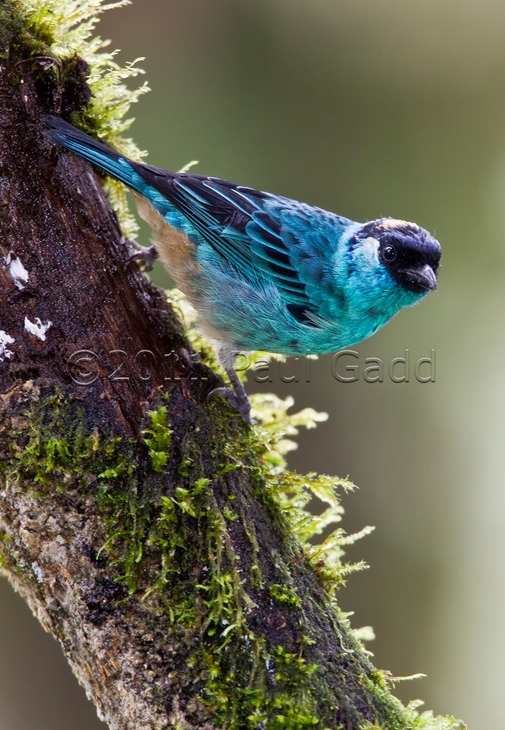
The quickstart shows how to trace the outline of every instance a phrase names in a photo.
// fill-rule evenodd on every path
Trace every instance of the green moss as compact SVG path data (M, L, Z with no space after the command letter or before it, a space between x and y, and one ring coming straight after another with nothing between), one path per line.
M275 671L275 681L281 690L272 700L264 718L267 723L267 727L277 728L286 728L290 730L307 727L322 727L322 723L318 718L316 712L317 705L314 694L314 685L307 681L317 669L317 665L308 665L303 657L287 652L281 645L274 649ZM311 693L307 690L311 685Z
M167 425L168 421L168 410L166 405L160 405L157 409L148 411L148 416L150 419L150 427L143 430L143 439L148 449L148 452L152 462L153 469L159 473L163 472L166 465L169 459L169 451L172 440L172 429Z
M51 35L42 31L39 35L34 34L24 13L25 9L21 1L11 0L6 0L0 8L0 56L6 60L11 54L27 58L48 54L53 40Z
M233 495L216 497L211 470L223 468L218 451L207 435L185 434L183 453L172 453L169 403L163 402L151 410L146 434L149 459L141 460L130 443L86 426L90 421L81 403L60 392L43 398L22 415L19 431L10 441L8 462L2 466L19 483L33 484L42 497L53 491L76 490L95 497L108 537L101 554L117 571L117 581L127 588L129 596L154 597L173 624L181 643L198 641L198 650L192 653L191 671L201 684L201 695L217 725L224 728L325 728L318 714L325 680L318 677L319 668L307 662L303 651L312 642L309 633L297 654L274 644L251 629L250 617L255 605L249 590L262 587L257 540L245 516L235 509ZM266 490L266 504L272 505L285 533L286 546L300 553L296 535L309 540L323 524L303 518L304 502L313 494L337 510L336 481L325 478L272 475L258 457L262 438L249 436L242 453L235 449L236 469L249 469L257 483L257 488ZM361 680L382 707L390 707L392 719L386 730L403 730L407 726L427 730L447 730L459 727L425 713L420 715L414 707L404 708L391 695L384 674L376 672ZM239 566L228 529L240 523L251 545L252 565L248 588ZM302 610L300 598L291 583L290 571L286 567L285 582L270 583L267 590L272 600L292 611ZM168 453L171 459L163 465L173 476L173 481L163 476L163 493L158 492L161 478L151 453ZM213 461L201 463L198 438L204 439L214 453ZM320 559L321 548L311 548L318 554L301 559ZM330 514L321 521L331 523ZM184 464L182 471L173 461ZM253 569L259 572L254 581Z
M281 646L273 646L269 652L263 641L256 641L256 656L252 659L250 649L241 650L235 646L235 656L216 657L215 653L208 656L209 678L206 688L206 694L216 719L222 728L259 728L296 730L297 728L316 727L323 730L324 726L317 715L317 696L312 675L318 670L315 665L309 666L303 658L287 651Z
M301 600L297 593L295 588L279 584L271 584L268 589L273 598L279 602L296 607L300 607L301 603Z
M435 716L431 711L419 712L419 708L424 704L421 700L415 700L405 706L396 698L392 695L390 689L382 683L376 684L365 678L364 682L370 692L376 697L377 701L383 709L390 708L391 710L387 724L363 722L362 730L404 730L408 727L408 730L467 730L466 724L451 716Z
M8 476L22 477L25 482L37 486L39 493L44 493L46 484L56 485L57 491L62 491L69 485L80 484L83 488L90 484L90 479L111 478L123 478L131 472L130 457L120 447L120 438L104 438L96 428L87 430L83 406L59 390L35 405L32 409L24 414L24 428L13 434L8 445L9 458L1 465Z
M230 537L229 525L241 524L250 542L256 570L260 572L255 534L246 531L247 518L233 508L234 500L221 493L219 503L214 492L212 475L205 471L219 466L219 454L208 465L197 458L196 436L186 436L184 452L177 457L184 465L185 477L181 478L177 464L169 463L174 482L163 481L165 493L159 494L160 475L155 468L155 459L138 460L132 444L85 426L89 420L82 404L61 392L43 398L22 415L20 429L9 442L9 458L1 467L20 483L33 484L42 497L53 491L74 490L94 496L109 536L101 555L117 568L117 581L127 587L129 596L156 597L183 642L198 640L199 649L192 653L192 671L202 684L200 692L219 728L324 728L318 713L324 682L318 679L318 668L308 663L302 651L295 653L274 645L251 629L249 617L255 605L245 585ZM285 479L265 473L263 466L248 463L243 452L239 468L250 468L269 494L267 503L273 503L284 526L287 541L293 540L293 550L301 550L292 530L306 537L313 535L314 526L299 518L307 485L331 502L335 499L335 482L295 476ZM404 730L406 717L414 729L447 730L459 727L425 713L420 715L414 707L404 708L392 696L382 673L361 678L382 707L390 706L392 719L386 730ZM168 446L169 403L152 409L147 436L153 442L147 447L157 453ZM285 583L271 583L267 590L272 599L292 611L301 609L300 598L291 586L288 570ZM249 584L260 588L263 581L260 576ZM256 451L257 441L249 440L249 448Z

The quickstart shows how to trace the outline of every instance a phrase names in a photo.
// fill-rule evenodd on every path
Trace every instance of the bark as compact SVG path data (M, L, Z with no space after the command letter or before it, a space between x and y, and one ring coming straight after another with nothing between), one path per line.
M48 632L58 640L72 668L103 719L115 730L166 728L362 728L375 722L390 728L411 728L413 715L390 695L381 674L374 669L291 536L261 461L261 441L223 401L207 402L207 393L221 381L193 357L183 331L166 298L136 267L95 173L88 164L54 147L45 134L41 114L54 111L56 94L67 112L86 102L85 65L76 62L67 80L42 58L32 58L11 26L1 29L5 52L0 60L0 354L0 549L4 573Z

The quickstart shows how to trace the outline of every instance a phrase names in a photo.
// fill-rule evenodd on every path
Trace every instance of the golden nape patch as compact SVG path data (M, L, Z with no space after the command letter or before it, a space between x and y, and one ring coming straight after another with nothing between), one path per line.
M404 220L389 218L383 218L380 224L380 228L388 230L389 229L394 229L408 227L413 228L413 223Z

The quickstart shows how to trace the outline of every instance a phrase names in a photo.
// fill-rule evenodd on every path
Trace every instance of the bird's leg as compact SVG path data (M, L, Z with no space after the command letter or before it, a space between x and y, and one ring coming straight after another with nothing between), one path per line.
M129 261L134 260L144 272L152 271L154 263L158 258L158 252L155 246L145 247L138 243L136 240L130 239L128 242L130 246L134 251L130 256Z
M238 353L231 351L225 347L218 350L218 358L230 381L232 388L226 387L219 387L212 390L208 395L209 399L219 395L227 399L232 406L237 409L246 423L251 424L250 412L251 406L248 397L242 384L233 366Z

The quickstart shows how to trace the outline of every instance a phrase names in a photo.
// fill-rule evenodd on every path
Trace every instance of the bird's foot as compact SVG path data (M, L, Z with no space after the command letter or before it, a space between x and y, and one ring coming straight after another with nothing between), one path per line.
M129 257L129 261L135 261L143 271L148 272L152 270L155 262L158 258L158 253L155 246L148 247L144 247L134 240L129 240L128 243L133 251Z
M220 396L224 398L229 402L231 406L239 412L246 424L251 425L253 424L250 414L251 406L249 400L246 395L238 394L231 388L223 386L222 387L218 387L209 392L207 396L207 401L211 400L217 396Z

